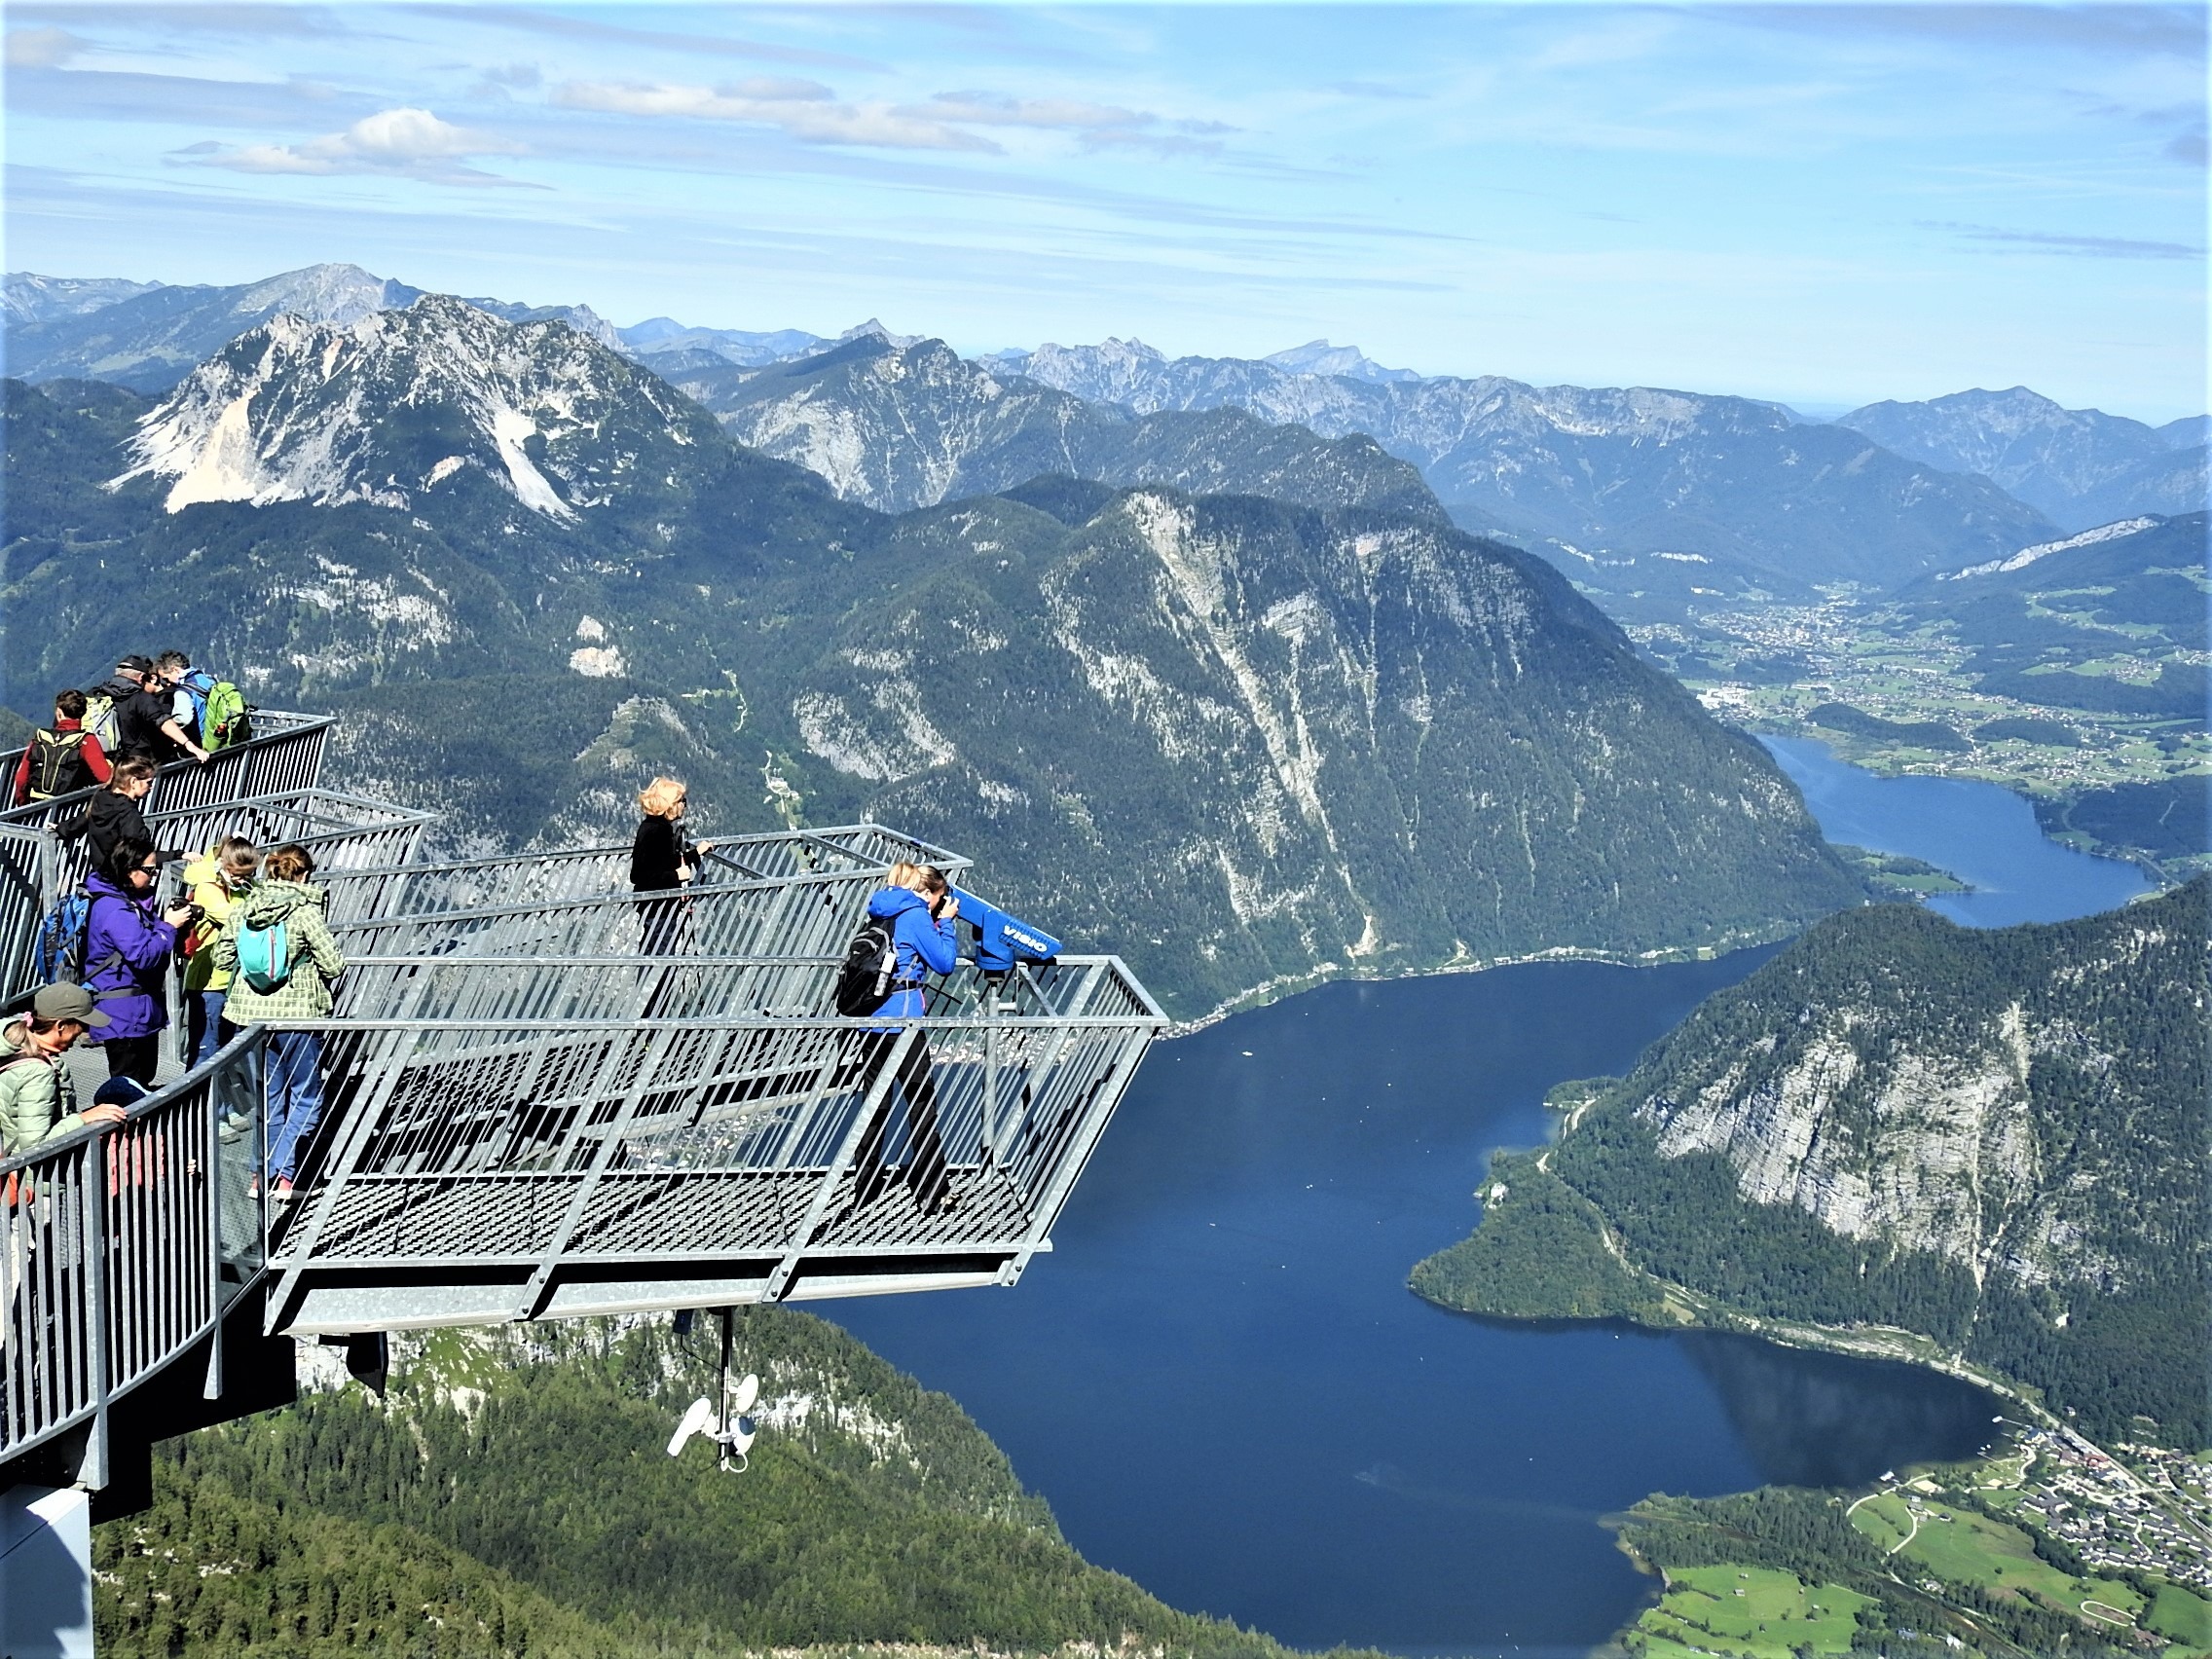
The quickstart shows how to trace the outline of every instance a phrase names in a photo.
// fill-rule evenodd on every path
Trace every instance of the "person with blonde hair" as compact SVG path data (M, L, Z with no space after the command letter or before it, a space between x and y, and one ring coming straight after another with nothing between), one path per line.
M246 838L235 835L220 838L203 856L186 865L182 873L187 899L202 912L181 940L186 964L184 979L188 1039L188 1069L205 1062L240 1029L221 1014L233 977L215 967L213 946L238 903L253 887L263 859L259 850Z
M665 776L655 777L637 796L643 816L634 839L631 869L633 891L648 898L640 904L643 953L651 956L674 954L680 949L687 904L682 897L682 887L696 876L700 857L713 849L713 841L689 842L680 827L687 806L687 790L681 781Z

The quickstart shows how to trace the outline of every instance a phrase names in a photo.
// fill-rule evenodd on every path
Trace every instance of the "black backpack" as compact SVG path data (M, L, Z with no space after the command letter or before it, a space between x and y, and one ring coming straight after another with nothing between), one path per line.
M88 733L82 730L60 732L40 727L32 741L26 796L32 800L51 798L90 787L95 781L82 752Z
M873 1014L888 999L896 972L896 950L890 919L870 915L866 919L847 946L835 985L834 1004L837 1014L848 1017Z

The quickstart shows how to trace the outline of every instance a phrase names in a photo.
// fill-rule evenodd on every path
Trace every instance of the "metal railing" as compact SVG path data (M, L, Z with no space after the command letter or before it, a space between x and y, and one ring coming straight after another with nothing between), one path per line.
M631 846L620 844L437 864L402 864L332 873L325 880L329 915L334 922L466 910L492 911L628 895ZM901 859L938 864L951 872L968 868L968 860L877 826L864 825L802 832L753 834L717 841L695 884L697 890L736 882L788 879L802 874L880 870Z
M253 1110L261 1096L263 1035L240 1036L206 1065L134 1105L120 1126L78 1130L0 1164L0 1458L10 1459L89 1424L79 1479L95 1488L106 1479L105 1420L110 1402L169 1366L216 1330L223 1310L261 1272L265 1240L264 1199L248 1195L260 1151L255 1133L227 1144L218 1131L219 1112Z
M820 1010L837 964L778 958L508 962L488 981L483 962L363 962L379 992L470 1014L322 1022L337 1128L273 1253L272 1325L302 1332L401 1327L981 1282L1011 1283L1039 1247L1163 1016L1117 958L1079 958L1016 975L1004 1009L962 970L932 995L942 1014L891 1021L776 1011L774 997ZM863 1190L869 1125L877 1121L883 1167L925 1162L934 1131L959 1203L947 1212L922 1213L904 1189ZM893 1078L926 1060L934 1114L889 1111Z
M163 765L141 809L148 814L179 812L227 800L298 792L316 787L327 737L336 718L274 710L255 711L255 734L246 744L213 753L204 764L186 759ZM39 827L78 814L96 791L90 789L0 811L0 823ZM0 756L9 780L23 750L18 748Z
M164 767L142 808L150 818L172 819L220 804L311 792L316 785L332 718L263 709L256 714L257 736L236 749L217 752L205 766L185 760ZM0 811L0 1001L33 987L32 944L42 916L74 875L65 875L65 866L82 875L83 843L73 852L45 832L48 826L78 815L96 792L90 790ZM19 748L0 757L0 777L12 781Z
M580 957L636 954L650 943L661 954L814 956L841 952L869 894L882 884L882 866L857 866L849 871L696 885L677 897L621 893L595 898L333 920L333 931L347 955L417 955Z
M248 797L147 815L147 826L159 845L195 855L205 852L223 835L240 835L265 849L290 841L311 850L320 870L403 863L417 852L424 832L439 816L328 791L307 790L278 794ZM84 880L92 850L87 837L61 842L49 837L54 850L43 877L47 903Z

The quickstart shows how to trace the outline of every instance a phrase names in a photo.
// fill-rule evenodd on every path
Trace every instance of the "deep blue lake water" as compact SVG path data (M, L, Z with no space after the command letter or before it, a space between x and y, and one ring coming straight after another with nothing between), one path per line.
M1545 1139L1542 1094L1564 1079L1620 1072L1707 995L1748 975L1770 951L1712 963L1636 970L1566 963L1320 989L1155 1049L1042 1256L1018 1288L825 1305L825 1310L891 1360L960 1400L1051 1505L1075 1545L1176 1605L1231 1616L1304 1647L1355 1642L1414 1655L1578 1654L1627 1621L1649 1591L1597 1522L1654 1491L1713 1494L1765 1483L1854 1484L1909 1461L1964 1456L1986 1444L1996 1404L1980 1391L1931 1374L1716 1336L1493 1323L1437 1309L1403 1288L1412 1263L1465 1235L1490 1149ZM2103 908L2141 887L2135 871L2043 842L2024 804L1995 787L1873 779L1826 756L1778 750L1832 838L1929 859L1984 888L1965 919L1995 921L2001 897L2041 920Z
M1985 782L1927 777L1884 778L1839 760L1818 740L1763 736L1759 739L1797 785L1828 840L1920 858L1973 885L1975 892L1933 898L1929 906L1964 926L1988 927L2054 921L2115 908L2151 885L2133 865L2076 852L2045 837L2026 799L2008 790Z

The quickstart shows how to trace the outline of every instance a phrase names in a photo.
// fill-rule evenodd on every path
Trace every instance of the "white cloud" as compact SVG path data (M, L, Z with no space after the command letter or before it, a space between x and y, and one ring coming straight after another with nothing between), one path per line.
M215 149L197 164L251 173L321 175L383 174L441 183L480 184L512 182L462 165L470 157L524 154L524 145L449 123L426 110L402 106L369 115L344 130L298 145L256 145Z
M884 105L842 103L815 83L766 78L756 78L719 88L662 84L569 83L555 90L552 102L567 108L639 116L720 121L774 128L805 142L902 149L997 151L997 144L933 118Z
M42 68L57 66L86 49L86 42L57 26L10 30L5 38L5 65L9 68Z
M1158 117L1126 108L1064 99L1027 99L981 92L938 93L929 103L901 111L917 118L975 124L1080 130L1133 129L1157 125Z

